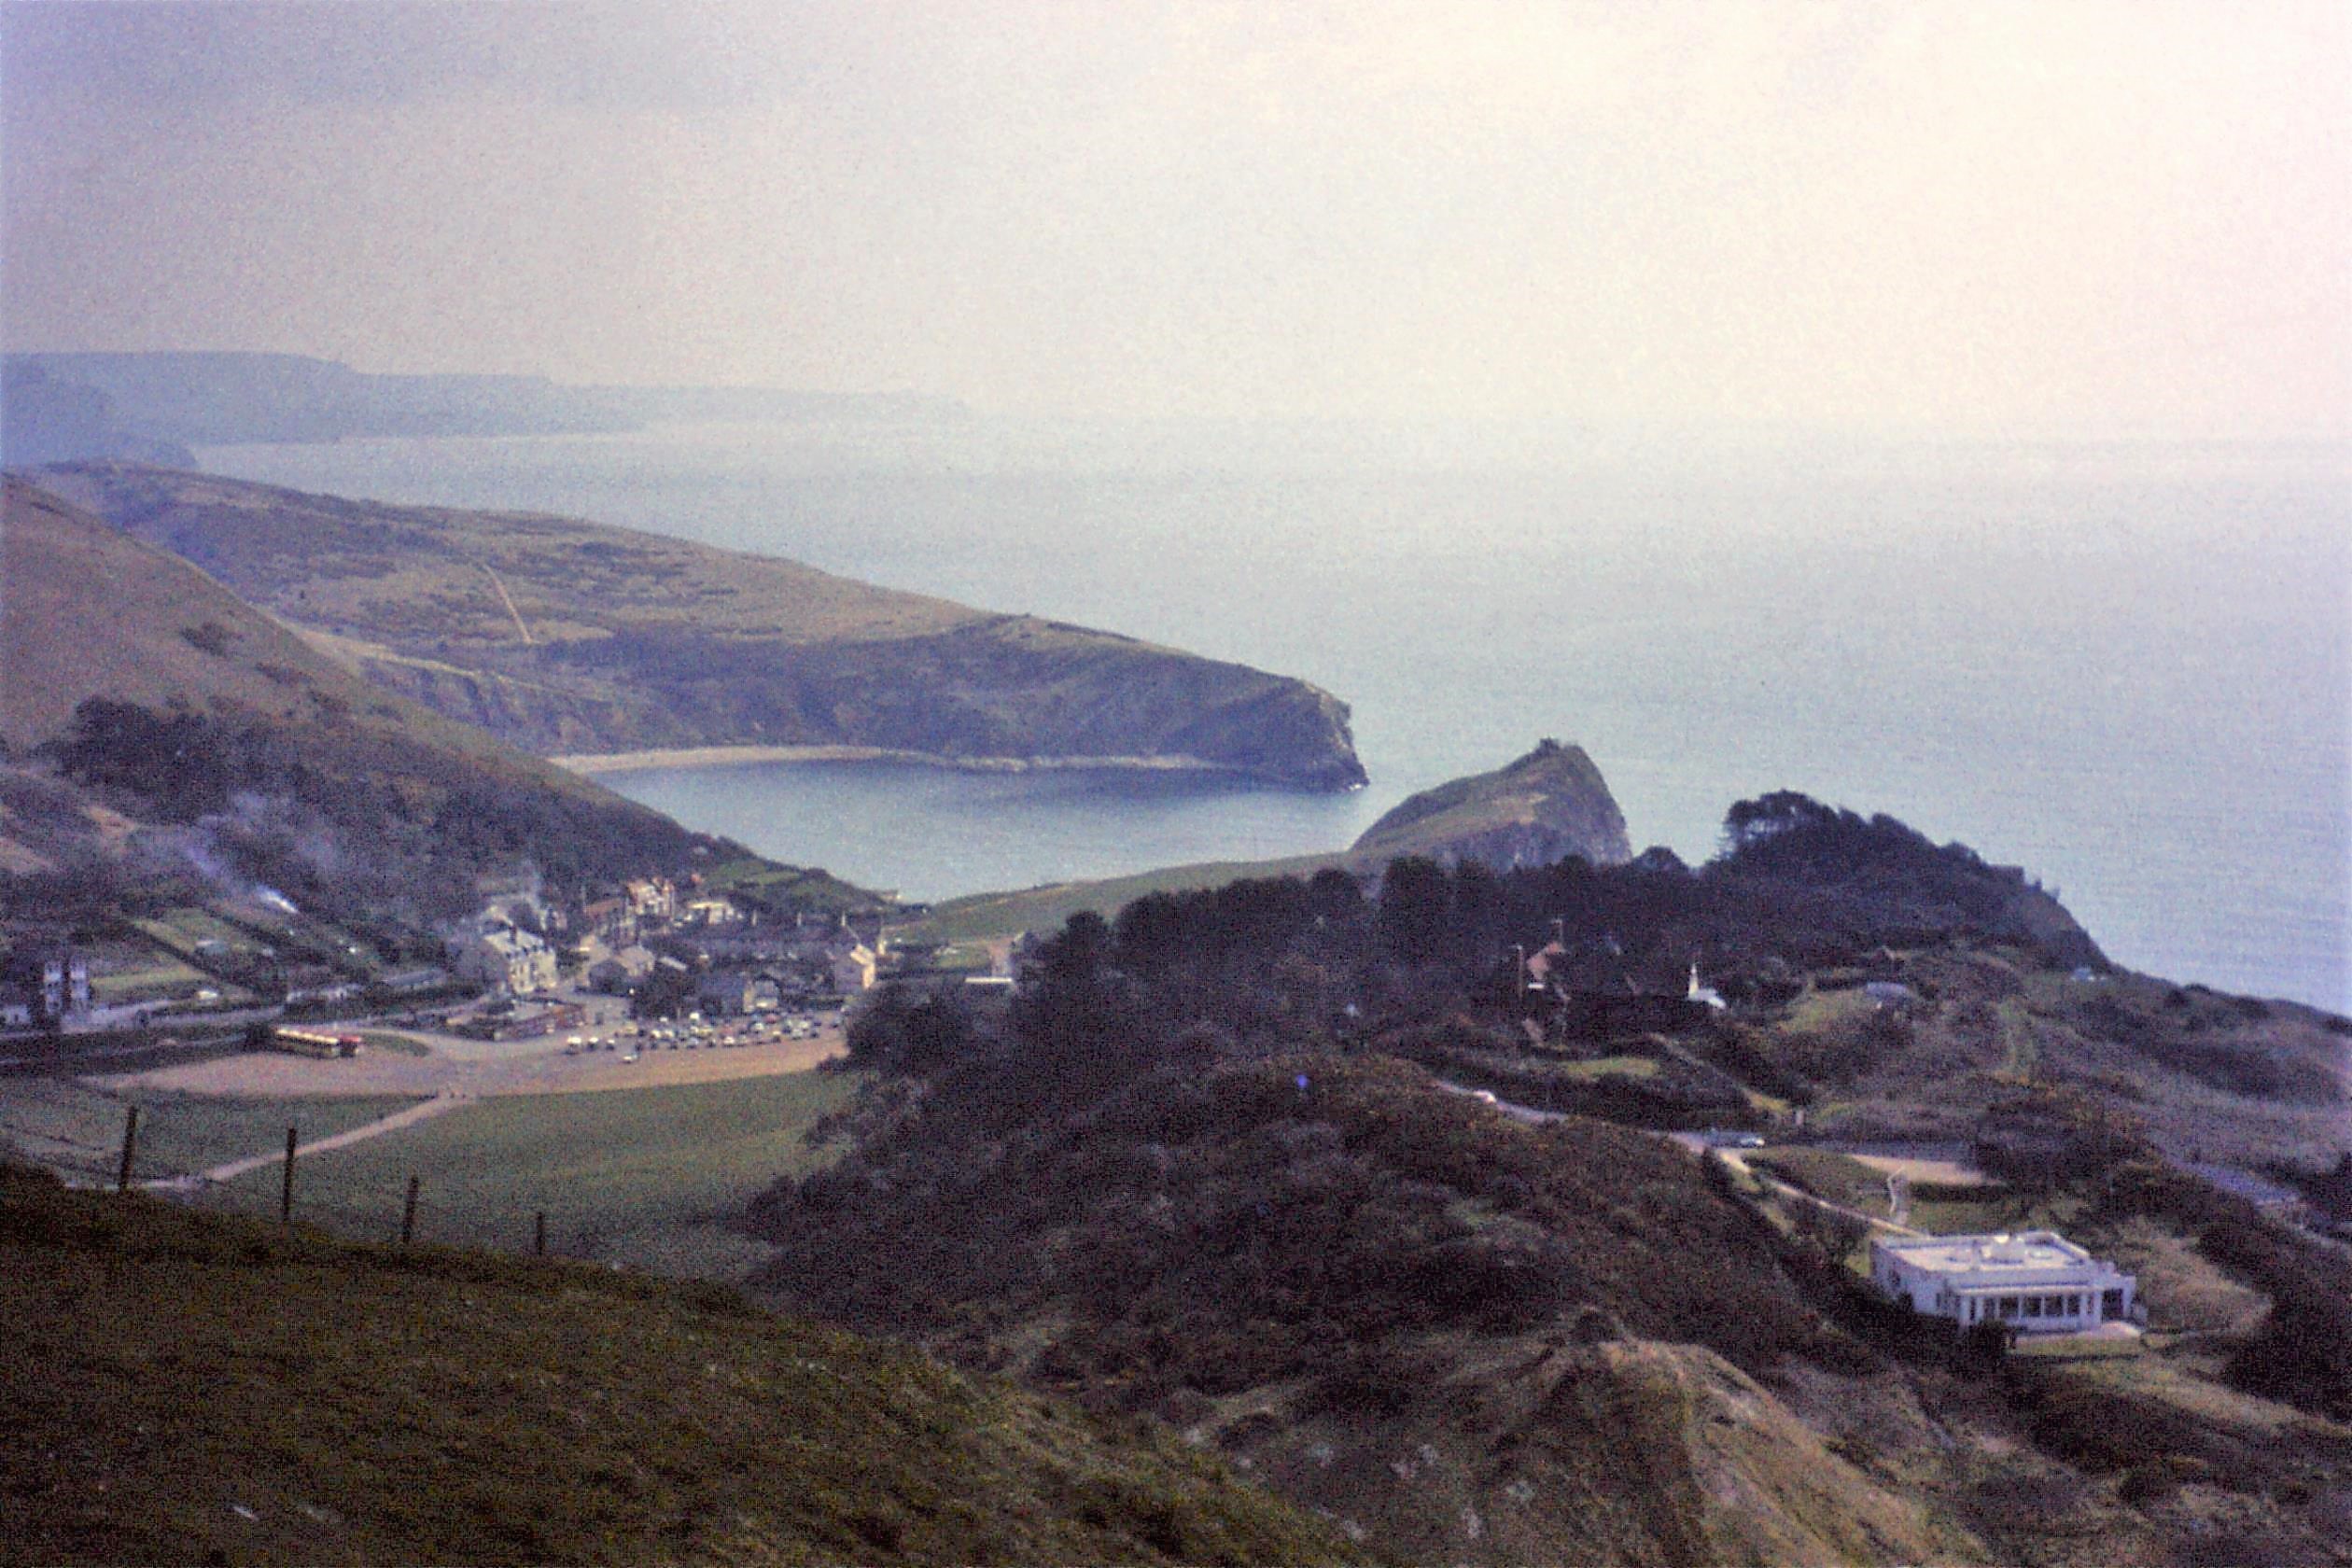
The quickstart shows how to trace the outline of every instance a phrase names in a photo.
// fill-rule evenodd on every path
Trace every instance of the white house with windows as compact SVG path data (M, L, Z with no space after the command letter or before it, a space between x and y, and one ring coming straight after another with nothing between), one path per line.
M539 937L513 926L486 923L466 929L449 941L448 949L454 969L461 976L492 988L520 995L553 988L558 980L556 954Z
M1870 1250L1872 1281L1884 1293L1920 1312L1944 1317L1965 1327L1996 1321L2028 1333L2078 1331L2135 1316L2135 1279L2051 1231L2010 1234L1873 1239Z

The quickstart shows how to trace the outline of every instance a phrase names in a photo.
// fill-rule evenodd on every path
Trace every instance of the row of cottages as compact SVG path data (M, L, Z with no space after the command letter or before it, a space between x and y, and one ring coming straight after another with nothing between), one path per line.
M696 1001L699 1010L712 1017L740 1016L778 1010L781 1001L781 987L775 975L750 971L715 971L699 976L696 987Z
M643 945L632 944L619 948L589 967L586 977L589 987L602 993L618 996L630 994L652 973L656 964L656 956Z
M768 968L711 970L698 977L695 1001L700 1010L712 1016L733 1016L779 1009L788 995L808 995L808 978L815 965L805 960L792 964L793 974ZM850 995L872 989L877 981L881 954L861 943L846 950L832 950L821 955L823 981L836 995Z
M2032 1231L2016 1234L1875 1238L1870 1244L1871 1279L1882 1292L1919 1312L1945 1318L1965 1328L1986 1323L2001 1323L2022 1332L2076 1332L2136 1317L2135 1279L2051 1231Z
M651 877L626 880L618 893L587 902L581 908L581 931L617 948L636 944L647 930L670 926L712 930L736 926L746 921L744 912L732 899L721 893L683 897L676 885L666 878Z

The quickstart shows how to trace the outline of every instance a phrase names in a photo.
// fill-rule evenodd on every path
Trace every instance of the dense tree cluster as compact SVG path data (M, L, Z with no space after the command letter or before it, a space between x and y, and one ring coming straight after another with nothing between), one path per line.
M558 885L593 885L654 869L684 873L711 844L657 814L597 791L554 789L537 772L505 772L393 732L348 722L288 724L188 712L161 712L106 699L91 699L77 708L73 728L48 749L63 776L112 796L141 819L205 827L209 842L244 877L283 889L299 902L374 904L439 917L469 910L478 872L528 862Z

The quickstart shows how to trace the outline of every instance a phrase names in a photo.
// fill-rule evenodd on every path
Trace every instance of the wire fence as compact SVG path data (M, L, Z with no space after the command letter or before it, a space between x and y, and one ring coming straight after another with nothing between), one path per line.
M607 1252L602 1225L540 1209L489 1204L431 1186L413 1172L361 1197L353 1195L349 1179L305 1183L300 1130L291 1127L294 1147L232 1180L213 1182L199 1171L176 1168L195 1161L143 1158L142 1142L160 1131L186 1133L152 1113L128 1108L114 1148L99 1143L86 1125L69 1127L10 1123L3 1128L13 1150L78 1188L144 1190L208 1211L291 1223L359 1242L455 1245L514 1253L596 1260Z

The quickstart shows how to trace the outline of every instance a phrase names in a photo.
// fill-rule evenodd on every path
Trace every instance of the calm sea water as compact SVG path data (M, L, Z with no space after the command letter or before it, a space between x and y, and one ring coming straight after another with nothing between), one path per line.
M1079 771L1005 776L869 763L640 771L609 782L693 825L908 896L933 897L1165 864L1338 847L1409 791L1505 763L1547 735L1584 744L1613 785L1635 840L1704 859L1732 800L1783 787L1895 817L2040 876L2121 962L2177 978L2352 1009L2352 470L2340 449L1602 445L1576 434L1015 425L977 419L930 425L665 427L634 436L212 448L203 457L217 471L316 490L404 501L552 510L797 558L866 580L1114 629L1312 679L1351 701L1371 789L1327 799L1162 776Z

